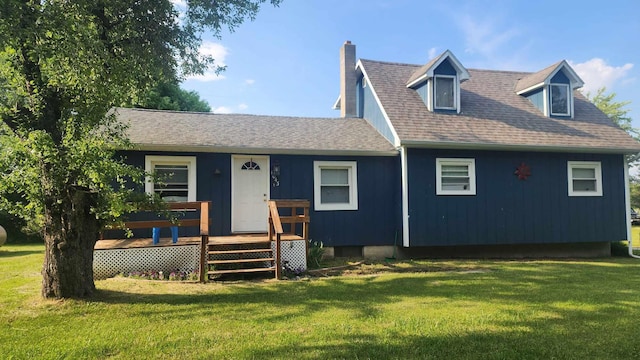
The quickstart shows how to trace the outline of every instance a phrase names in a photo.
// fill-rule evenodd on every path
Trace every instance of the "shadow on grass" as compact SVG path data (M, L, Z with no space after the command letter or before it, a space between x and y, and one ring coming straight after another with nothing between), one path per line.
M44 252L37 250L20 250L16 251L8 250L4 250L0 247L0 258L7 258L25 256L36 254L41 254Z
M541 305L578 300L582 303L597 306L613 306L624 303L639 307L638 288L640 281L640 262L623 267L618 263L551 262L547 263L498 262L490 272L435 272L416 274L405 273L381 276L346 277L324 278L320 280L230 284L215 288L197 284L184 284L184 286L194 286L194 293L176 294L153 294L99 289L90 301L123 304L156 304L206 306L214 304L240 308L247 305L283 306L298 310L301 316L329 308L340 308L349 309L366 317L373 316L378 306L403 298L462 300L501 303L527 303L533 305ZM277 318L269 319L265 313L265 320L278 320Z
M270 324L290 329L307 328L313 316L341 316L340 322L330 322L327 329L311 329L313 339L320 339L319 344L310 343L302 332L285 341L246 344L241 354L228 354L243 358L418 358L422 359L437 358L626 358L639 352L640 346L637 342L626 341L624 335L638 330L635 318L640 317L639 291L640 263L598 262L508 262L496 263L491 272L479 273L446 272L423 274L398 274L376 277L327 278L322 280L248 284L211 287L195 285L193 294L144 294L101 289L92 301L100 303L166 305L161 308L162 320L209 321L215 325L215 319L241 319L258 324ZM420 314L419 309L437 309L439 305L451 312L442 320L454 323L450 333L442 332L434 319ZM385 306L402 301L412 307L390 318ZM140 305L134 313L142 318L157 316L157 307ZM486 305L501 309L485 317L480 309ZM385 330L368 332L367 324Z

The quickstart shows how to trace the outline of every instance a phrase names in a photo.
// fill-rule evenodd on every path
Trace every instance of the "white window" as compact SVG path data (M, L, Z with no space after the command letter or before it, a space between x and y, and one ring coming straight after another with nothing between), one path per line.
M153 179L148 178L145 184L145 191L150 194L155 192L166 201L175 202L196 201L196 157L190 156L145 156L145 170L150 173L155 172L158 179L158 183L154 183Z
M551 100L550 98L551 110L551 115L569 116L570 112L569 85L565 84L551 84L550 86Z
M333 210L358 210L357 182L357 166L355 161L314 161L314 207L316 211Z
M602 187L601 162L573 161L569 161L567 166L568 172L568 196L602 196Z
M436 75L434 78L435 109L444 109L455 110L457 102L456 95L456 80L455 76Z
M476 195L475 164L475 159L447 158L436 158L436 195Z

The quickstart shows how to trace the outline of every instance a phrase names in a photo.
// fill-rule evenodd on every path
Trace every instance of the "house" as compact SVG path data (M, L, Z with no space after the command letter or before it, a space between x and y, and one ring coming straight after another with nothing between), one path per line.
M578 91L584 83L565 60L534 73L467 69L451 51L446 51L422 66L357 59L354 45L347 41L340 49L340 95L334 106L342 115L335 119L117 109L118 117L129 124L129 137L139 150L123 153L131 163L173 176L162 188L148 181L145 191L158 192L168 200L210 200L212 204L212 235L267 232L268 199L311 199L311 238L322 242L334 255L392 256L397 249L400 255L491 256L502 253L525 256L552 255L593 256L609 254L609 243L629 237L628 170L624 155L640 152L640 145L603 114Z

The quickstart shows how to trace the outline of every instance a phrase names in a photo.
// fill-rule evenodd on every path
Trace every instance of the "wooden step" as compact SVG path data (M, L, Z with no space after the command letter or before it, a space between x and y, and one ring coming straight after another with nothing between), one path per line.
M273 258L246 258L244 259L222 260L211 260L206 263L211 264L238 264L245 263L258 262L275 261L275 259Z
M224 240L217 240L219 241L212 240L208 242L208 245L220 246L229 245L244 245L265 244L269 244L272 242L267 239L268 240L254 239L226 239Z
M270 272L275 271L275 267L270 267L266 268L254 268L240 269L218 270L208 271L207 274L210 275L218 275L227 274L244 273L265 272Z
M208 251L208 254L212 255L219 254L228 254L253 253L272 252L272 248L266 248L262 249L247 249L225 250L218 250Z

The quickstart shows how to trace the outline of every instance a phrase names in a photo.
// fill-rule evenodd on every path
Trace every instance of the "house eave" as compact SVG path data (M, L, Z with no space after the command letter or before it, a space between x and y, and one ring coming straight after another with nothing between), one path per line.
M134 146L133 150L144 151L181 152L214 153L251 154L268 154L291 155L322 155L333 156L337 155L346 156L395 156L399 155L399 151L395 149L387 150L332 149L296 149L274 148L251 147L233 146L212 146L190 145L172 145L150 144L138 144Z
M333 110L340 110L341 106L340 104L341 100L341 96L339 94L338 97L334 103L332 107Z
M401 143L402 146L417 148L450 149L469 150L484 150L507 151L524 151L547 152L576 153L591 153L614 154L635 154L640 152L640 148L636 149L622 148L584 147L574 146L552 145L509 144L473 143L447 142L415 141L417 140L403 140Z
M421 76L415 80L405 86L408 88L413 88L417 85L427 80L428 78L428 76L425 72L425 74Z
M542 87L546 84L545 82L541 82L541 83L536 84L519 91L515 92L519 95L522 95L532 91L538 89Z

